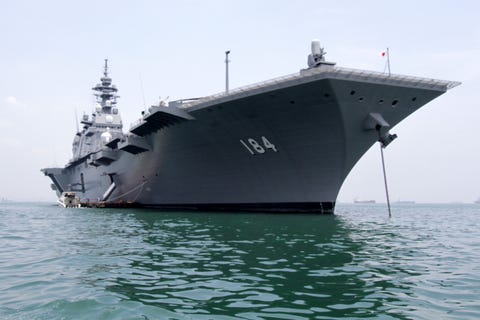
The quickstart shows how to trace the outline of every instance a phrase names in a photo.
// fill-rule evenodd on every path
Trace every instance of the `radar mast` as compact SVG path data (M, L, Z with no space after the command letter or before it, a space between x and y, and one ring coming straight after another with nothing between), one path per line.
M91 89L95 91L94 96L95 94L97 102L101 107L102 113L111 114L113 109L113 113L117 113L116 105L117 101L115 100L120 97L116 94L118 90L115 85L112 85L112 79L108 75L108 59L105 59L104 70L104 76L100 79L101 83L99 83Z

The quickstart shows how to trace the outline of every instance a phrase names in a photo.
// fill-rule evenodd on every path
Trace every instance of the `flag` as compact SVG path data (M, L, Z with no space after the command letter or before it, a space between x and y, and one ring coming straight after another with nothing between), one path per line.
M380 53L381 57L385 57L386 55L386 51L383 51Z

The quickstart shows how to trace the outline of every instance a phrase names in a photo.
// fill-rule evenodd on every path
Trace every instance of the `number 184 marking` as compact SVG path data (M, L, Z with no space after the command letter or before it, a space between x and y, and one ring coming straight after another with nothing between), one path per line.
M276 153L278 151L274 145L264 136L261 137L261 142L263 146L253 138L248 138L246 143L244 140L240 139L240 143L246 148L251 155L260 154L264 154L268 149L272 150Z

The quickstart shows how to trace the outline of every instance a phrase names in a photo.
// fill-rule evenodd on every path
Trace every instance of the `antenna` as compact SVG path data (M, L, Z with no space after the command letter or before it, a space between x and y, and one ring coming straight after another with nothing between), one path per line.
M52 144L52 148L53 160L54 167L57 167L58 166L57 161L55 146L55 144Z
M107 77L108 77L108 59L104 59L105 61L104 72L104 76Z
M139 73L139 77L140 85L142 96L144 109L146 109L146 104L144 90L142 78L140 71Z
M228 55L230 54L230 50L229 50L225 52L226 56L225 62L226 64L226 94L230 93L229 92L229 73L228 64L230 61L228 59Z
M77 112L77 108L74 109L75 113L75 116L76 128L78 134L80 132L79 127L78 117Z

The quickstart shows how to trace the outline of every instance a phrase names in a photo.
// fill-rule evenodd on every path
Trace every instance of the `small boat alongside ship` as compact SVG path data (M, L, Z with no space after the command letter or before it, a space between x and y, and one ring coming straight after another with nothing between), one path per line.
M77 208L81 207L80 199L76 194L75 192L69 191L65 191L67 192L63 192L57 201L59 205L65 208Z

